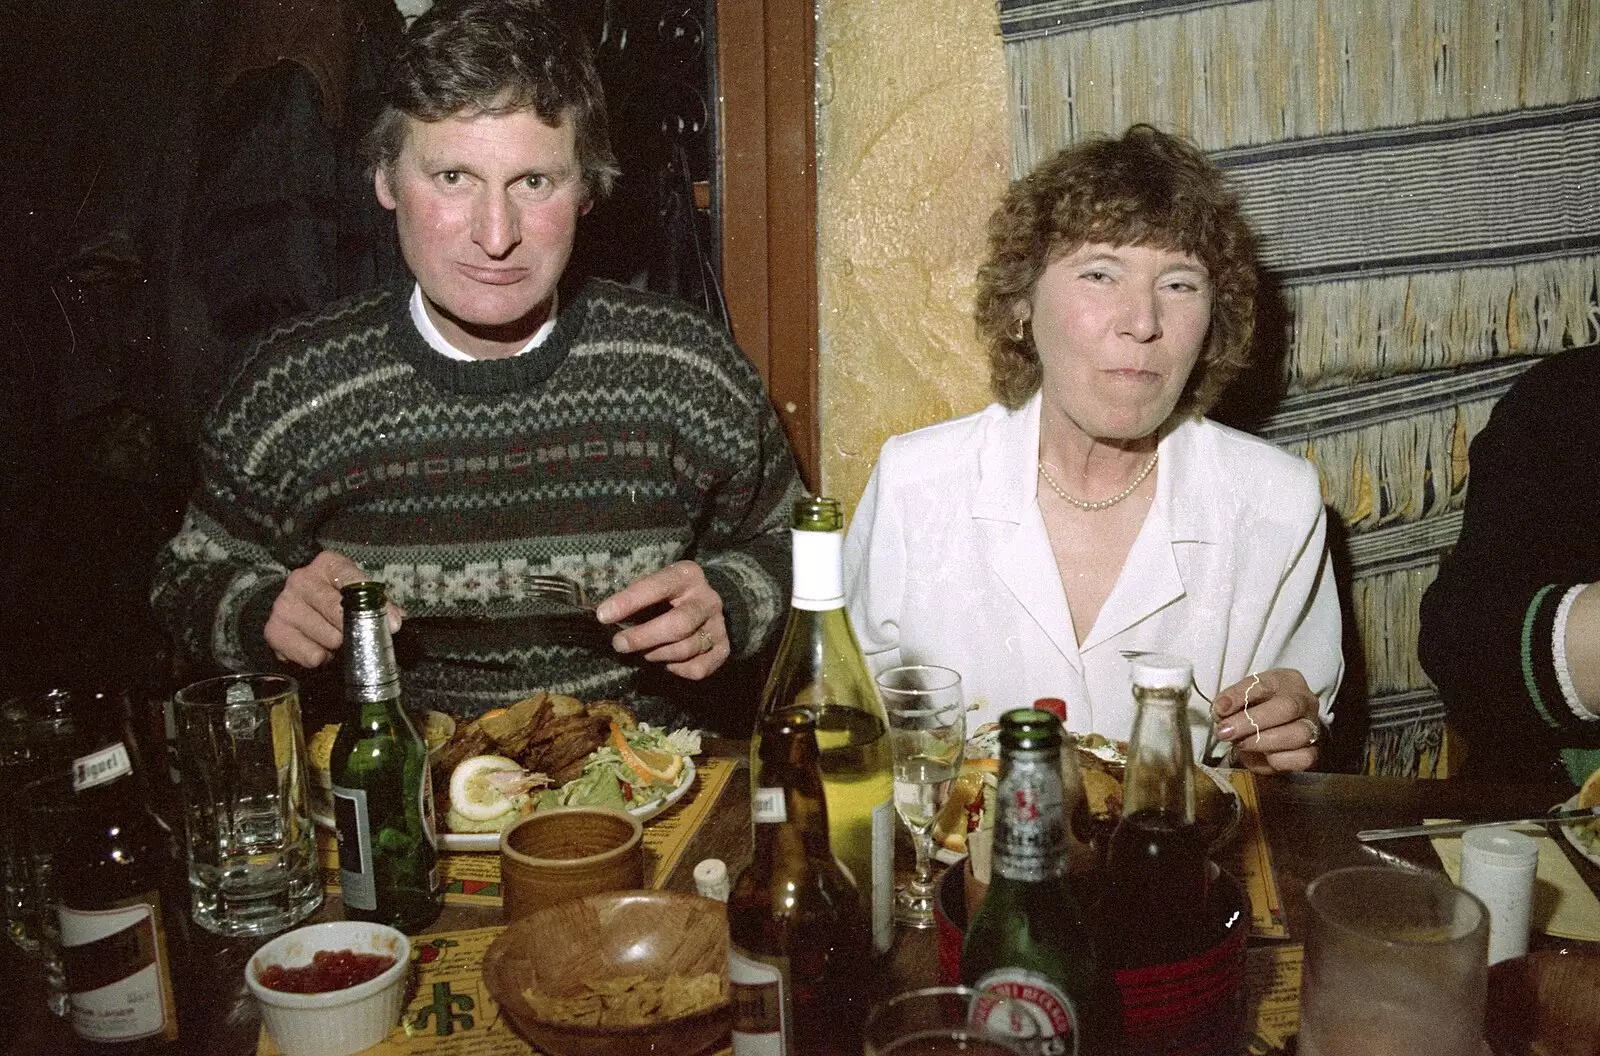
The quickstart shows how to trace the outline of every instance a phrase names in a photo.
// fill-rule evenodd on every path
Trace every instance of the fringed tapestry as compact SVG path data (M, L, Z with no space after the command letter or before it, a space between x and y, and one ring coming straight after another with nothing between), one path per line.
M1600 2L1574 0L998 0L1010 83L1014 174L1020 176L1061 147L1087 134L1116 133L1141 120L1190 137L1229 172L1261 237L1261 260L1283 313L1281 398L1249 428L1317 464L1327 500L1347 529L1335 558L1347 583L1349 682L1340 704L1369 723L1361 767L1374 773L1445 776L1446 711L1416 658L1419 600L1458 533L1466 489L1468 445L1497 400L1534 357L1600 341Z

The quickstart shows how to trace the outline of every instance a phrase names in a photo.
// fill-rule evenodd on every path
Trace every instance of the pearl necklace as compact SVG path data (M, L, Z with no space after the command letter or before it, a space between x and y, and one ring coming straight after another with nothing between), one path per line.
M1119 493L1107 499L1091 502L1077 498L1066 493L1048 472L1042 459L1039 466L1039 471L1048 485L1063 501L1076 508L1091 512L1103 510L1119 504L1131 495L1156 466L1160 451L1155 451L1130 484Z

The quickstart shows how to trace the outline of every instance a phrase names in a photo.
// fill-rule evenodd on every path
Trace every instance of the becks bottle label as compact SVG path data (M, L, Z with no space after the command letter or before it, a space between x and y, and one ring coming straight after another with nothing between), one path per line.
M165 936L159 927L159 895L151 892L119 907L96 911L58 907L62 954L66 969L74 1032L89 1041L122 1042L157 1036L176 1040L178 1029Z
M335 786L332 790L340 871L341 899L346 906L371 912L377 911L377 892L370 817L366 790Z
M981 993L973 1000L969 1014L971 1024L993 1033L1023 1040L1028 1051L1036 1056L1077 1056L1078 1029L1076 1008L1068 995L1045 976L1019 968L1002 968L981 977L974 986Z

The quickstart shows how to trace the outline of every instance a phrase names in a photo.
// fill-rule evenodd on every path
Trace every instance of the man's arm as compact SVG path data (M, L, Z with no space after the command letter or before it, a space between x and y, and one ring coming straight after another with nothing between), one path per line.
M666 602L669 613L618 634L613 641L620 652L641 653L646 660L665 663L674 674L694 680L705 678L728 660L755 656L780 630L788 609L791 574L790 520L793 502L805 494L788 441L752 365L723 332L705 324L692 369L685 372L683 395L696 409L685 417L674 462L684 503L697 532L690 558L637 580L598 606L602 622L614 622L652 604Z

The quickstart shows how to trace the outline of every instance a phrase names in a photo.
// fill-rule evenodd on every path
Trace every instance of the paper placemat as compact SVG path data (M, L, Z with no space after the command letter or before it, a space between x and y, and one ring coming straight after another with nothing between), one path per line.
M1542 827L1524 827L1517 830L1536 838L1540 844L1533 905L1529 911L1532 929L1557 937L1600 942L1600 902L1560 847ZM1461 857L1461 839L1459 835L1433 837L1430 841L1451 881L1459 883Z
M1266 1056L1283 1052L1289 1038L1298 1032L1303 946L1274 943L1247 948L1245 981L1246 1003L1246 1022L1252 1024L1252 1032L1245 1051L1252 1056Z
M694 834L698 831L736 769L737 760L727 758L709 758L698 762L694 785L679 802L645 823L643 838L647 887L659 888L681 860ZM501 906L499 854L494 852L441 852L440 859L445 878L445 902L452 904ZM324 887L330 894L340 889L337 847L333 834L319 826L317 830L318 852Z
M1245 886L1250 898L1252 918L1251 936L1267 938L1286 938L1288 933L1278 886L1272 866L1270 852L1261 825L1258 794L1254 774L1246 769L1224 770L1241 800L1242 814L1238 832L1217 860L1218 864L1232 874Z

